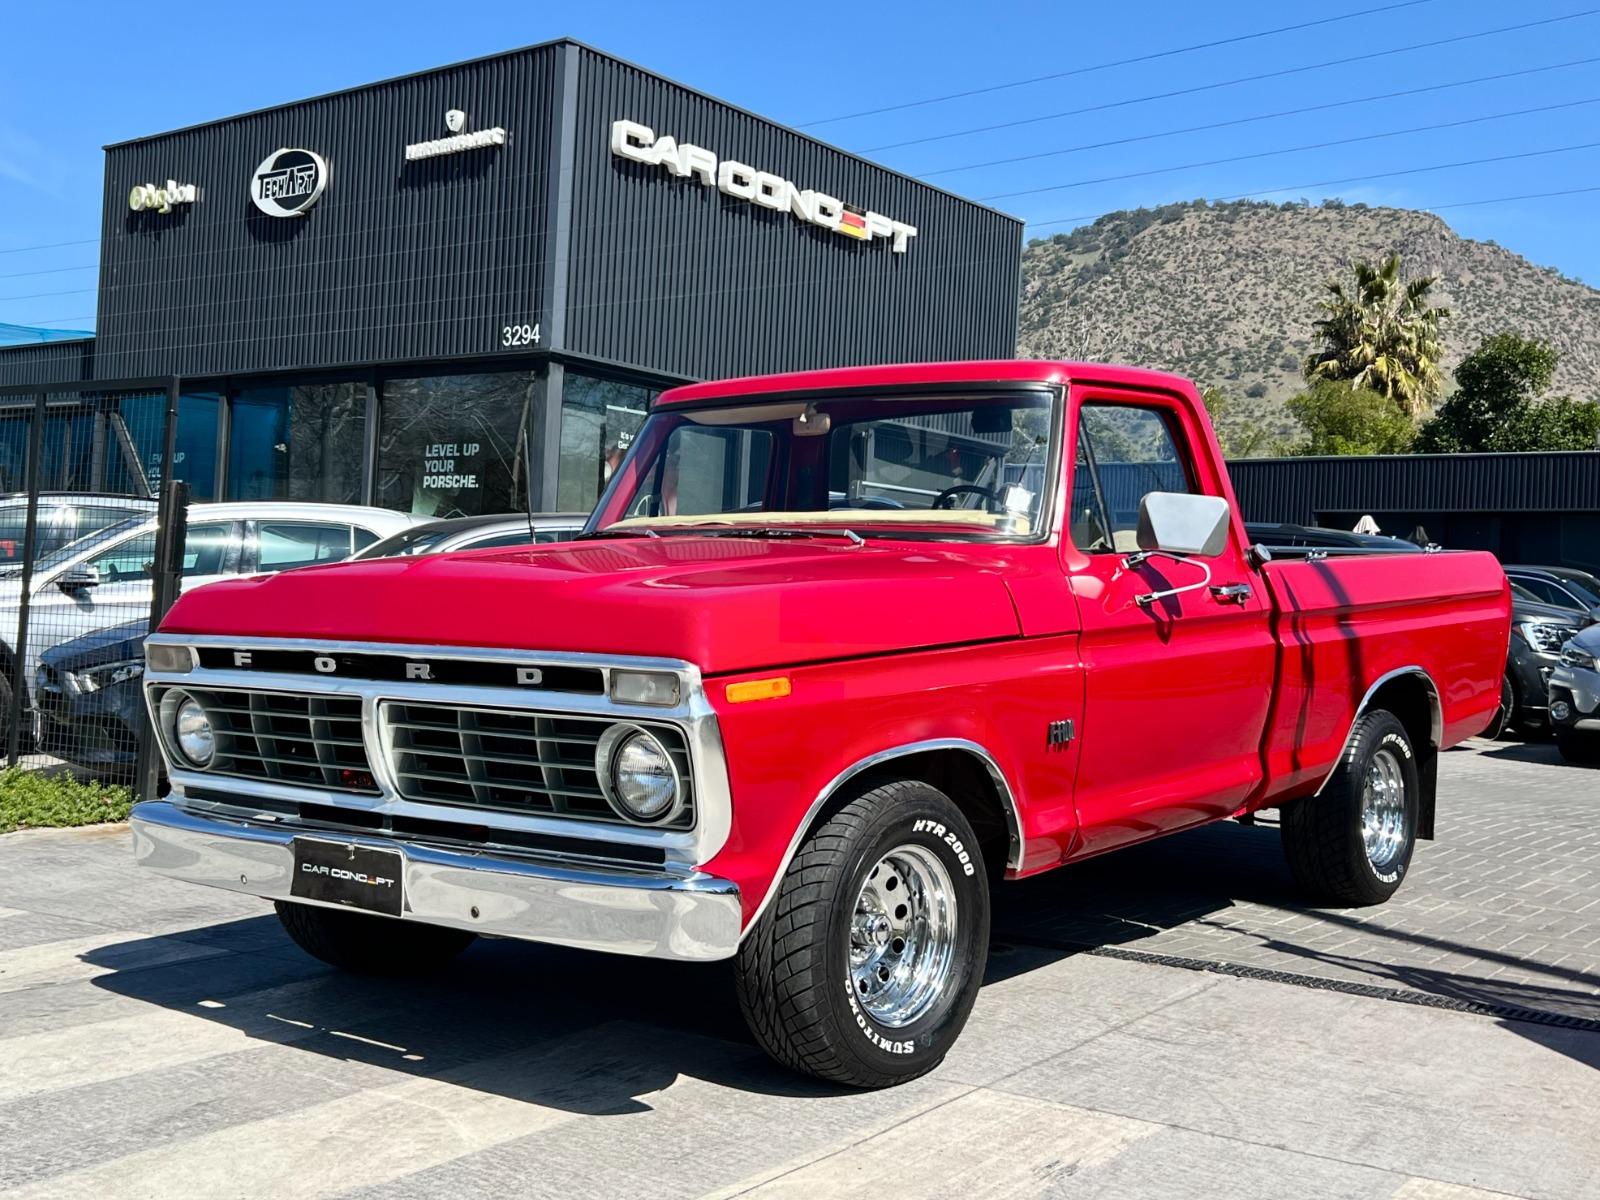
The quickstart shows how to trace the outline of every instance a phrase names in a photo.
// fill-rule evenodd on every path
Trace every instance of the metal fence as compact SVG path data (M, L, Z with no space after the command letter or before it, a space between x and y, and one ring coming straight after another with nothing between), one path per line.
M8 765L132 784L142 796L155 791L157 770L141 693L144 638L174 600L184 567L187 489L172 477L178 394L175 378L0 387L0 739Z

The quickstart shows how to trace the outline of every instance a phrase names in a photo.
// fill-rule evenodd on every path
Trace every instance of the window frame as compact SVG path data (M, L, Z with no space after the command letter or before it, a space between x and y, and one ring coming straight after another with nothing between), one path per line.
M1076 395L1076 401L1071 407L1074 440L1070 459L1075 476L1065 482L1069 505L1076 485L1078 449L1082 446L1087 460L1100 521L1108 537L1114 540L1118 530L1110 511L1100 476L1100 463L1094 447L1094 437L1085 427L1083 416L1087 409L1128 409L1152 412L1161 419L1191 494L1196 495L1212 494L1200 469L1201 461L1195 453L1191 427L1181 407L1158 396L1132 392L1122 395L1103 388L1088 387ZM1072 536L1071 522L1069 518L1062 525L1063 544L1091 559L1129 553L1113 546L1103 550L1093 550L1077 545Z
M862 522L857 531L869 538L1017 546L1047 544L1058 537L1066 541L1060 522L1066 501L1063 480L1069 448L1067 444L1068 422L1073 419L1072 400L1067 383L1036 380L993 380L947 384L889 385L762 391L652 407L650 418L757 405L809 402L820 406L839 400L881 400L887 404L944 401L999 399L1025 393L1039 394L1049 406L1051 446L1044 477L1049 482L1037 527L1023 535L987 532L981 535L874 528L870 522ZM638 493L657 486L644 480L631 449L621 468L615 471L598 498L580 536L591 536L632 514L617 509L619 493L627 489ZM793 439L777 438L763 504L784 504L793 502L796 449ZM656 469L665 461L657 456Z

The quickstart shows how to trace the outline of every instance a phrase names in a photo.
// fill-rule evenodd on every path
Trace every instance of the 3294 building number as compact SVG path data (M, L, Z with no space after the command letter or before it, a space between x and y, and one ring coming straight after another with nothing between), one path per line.
M501 345L508 348L536 345L541 341L540 323L505 325L501 331Z

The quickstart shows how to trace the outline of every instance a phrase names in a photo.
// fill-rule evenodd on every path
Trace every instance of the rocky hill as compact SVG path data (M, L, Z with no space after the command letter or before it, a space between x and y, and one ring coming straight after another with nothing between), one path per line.
M1463 239L1433 213L1328 202L1320 206L1197 202L1113 213L1070 233L1030 243L1024 254L1019 350L1021 355L1123 361L1169 369L1193 377L1204 387L1221 387L1233 401L1227 421L1265 428L1278 438L1292 437L1296 428L1281 406L1298 389L1325 280L1347 274L1350 261L1399 251L1405 275L1437 275L1434 296L1455 313L1445 328L1446 376L1483 335L1506 329L1547 340L1563 353L1553 392L1600 399L1600 291L1528 261L1496 244Z

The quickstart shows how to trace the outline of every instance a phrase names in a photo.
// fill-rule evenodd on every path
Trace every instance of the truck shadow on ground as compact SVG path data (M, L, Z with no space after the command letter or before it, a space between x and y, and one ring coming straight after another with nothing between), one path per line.
M587 1115L625 1114L653 1107L641 1099L687 1075L738 1089L787 1096L826 1096L840 1090L782 1071L748 1037L736 1005L730 964L686 964L625 958L501 940L480 939L449 967L430 974L400 978L361 976L334 971L303 954L283 934L275 917L269 915L173 934L162 940L191 942L201 957L99 975L94 983L109 992L228 1026L254 1040L275 1043L343 1062L377 1066L406 1075L439 1079L506 1097ZM128 961L135 948L125 943L100 948L83 956L90 962ZM297 1069L321 1077L315 1065Z
M153 961L134 944L107 945L84 955L87 961L111 969L94 980L106 991L218 1023L257 1041L413 1076L440 1079L511 1098L587 1115L618 1115L652 1109L651 1095L685 1076L733 1089L789 1097L837 1096L844 1091L777 1068L752 1042L736 1005L731 964L686 964L623 958L506 941L480 940L450 967L433 975L399 980L352 976L330 970L301 953L268 915L148 939L183 943L195 956L124 970L118 964ZM1229 824L1194 831L998 889L988 983L1037 969L1044 963L1110 946L1134 948L1168 930L1239 924L1222 914L1243 904L1286 910L1380 936L1395 947L1380 959L1348 957L1269 930L1244 934L1271 954L1273 969L1410 989L1438 996L1600 1018L1600 979L1476 947L1455 947L1486 964L1516 965L1542 982L1514 982L1424 967L1411 960L1451 945L1365 921L1345 912L1300 907L1272 827ZM1600 1067L1600 1036L1513 1023L1538 1040ZM1032 946L1033 954L1006 953L1006 943Z
M1287 869L1275 826L1221 823L1142 845L999 890L994 925L997 940L1081 953L1112 946L1413 992L1470 1004L1526 1008L1581 1022L1600 1021L1600 975L1407 928L1403 909L1414 898L1404 890L1389 906L1369 910L1321 908L1304 903ZM1555 748L1531 744L1504 748L1544 760ZM1448 955L1471 961L1455 970L1428 964ZM1203 948L1194 937L1162 938L1163 933L1185 929L1210 943ZM1340 952L1353 941L1361 943L1358 953Z

